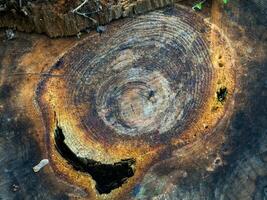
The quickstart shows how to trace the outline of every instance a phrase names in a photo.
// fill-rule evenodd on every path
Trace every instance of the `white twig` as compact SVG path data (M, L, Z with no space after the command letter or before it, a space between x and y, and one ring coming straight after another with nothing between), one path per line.
M48 159L44 159L40 161L38 165L37 163L37 165L33 167L33 170L35 173L39 171L40 170L49 163L49 160Z
M98 2L99 1L95 2L97 7L98 8L94 11L87 13L85 12L83 13L79 11L78 10L82 8L88 1L89 0L84 0L80 5L71 11L71 12L87 18L93 21L93 23L98 24L97 20L94 19L90 17L91 14L98 13L101 9L102 11L102 6L98 4L100 3Z
M80 8L88 2L88 0L84 0L84 2L74 9L72 11L73 13L77 12Z

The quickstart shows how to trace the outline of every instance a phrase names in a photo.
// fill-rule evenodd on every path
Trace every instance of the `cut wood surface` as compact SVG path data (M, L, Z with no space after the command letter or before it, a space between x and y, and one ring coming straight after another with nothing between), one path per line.
M106 25L102 33L93 30L78 37L51 38L43 34L14 32L14 37L8 39L6 30L0 31L0 200L19 199L134 199L245 200L265 200L267 196L267 103L266 99L267 55L267 43L265 11L267 7L267 2L259 0L231 1L225 6L221 1L206 2L206 6L202 12L192 11L190 4L178 4L131 18L126 18L113 21ZM34 172L36 166L41 169Z

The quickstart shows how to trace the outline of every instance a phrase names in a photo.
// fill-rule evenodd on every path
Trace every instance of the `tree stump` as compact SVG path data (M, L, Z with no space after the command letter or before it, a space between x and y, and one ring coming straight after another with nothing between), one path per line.
M70 37L52 39L44 35L16 32L8 39L5 30L0 31L0 121L0 154L1 158L0 173L0 199L158 199L223 200L234 199L238 200L251 199L258 200L267 199L267 174L266 61L266 20L264 16L267 5L264 1L249 0L249 2L231 1L225 5L220 1L207 2L206 7L200 12L193 11L189 3L176 3L171 6L132 17L116 20L106 25L102 32L93 31L81 34L80 38ZM51 26L48 22L38 31L35 24L28 25L33 32L43 32L52 37L77 34L81 29L66 25L70 32L64 30L59 20L53 31L45 28ZM73 2L57 1L48 4L71 6ZM10 22L7 14L5 18L0 18L1 23L11 23L19 29L16 22ZM82 3L77 1L73 10ZM86 18L74 16L87 22Z

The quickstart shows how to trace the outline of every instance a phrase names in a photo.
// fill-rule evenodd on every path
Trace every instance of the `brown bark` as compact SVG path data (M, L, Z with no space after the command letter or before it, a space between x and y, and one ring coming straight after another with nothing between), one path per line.
M89 1L78 10L84 13L93 13L87 15L88 17L71 12L76 8L84 1L78 0L75 1L59 1L54 3L43 1L44 2L35 1L26 3L21 7L17 4L8 6L5 11L0 12L0 27L7 27L26 32L31 32L44 33L51 37L68 36L75 35L86 29L94 28L99 25L104 25L115 19L130 17L137 14L141 14L149 11L157 9L173 4L173 0L132 0L128 1L124 0L114 2L100 1L101 8L98 12L94 13L93 12L98 9L95 4Z

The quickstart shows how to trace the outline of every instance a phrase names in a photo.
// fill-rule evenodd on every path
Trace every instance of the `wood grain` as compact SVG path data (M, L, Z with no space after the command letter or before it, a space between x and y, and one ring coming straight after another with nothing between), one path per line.
M212 8L204 13L191 12L190 8L179 5L129 19L118 20L107 26L107 31L102 34L91 32L80 39L74 38L51 39L43 35L17 33L14 40L5 41L5 32L0 32L0 168L0 199L190 199L194 200L232 199L241 200L248 199L261 200L266 198L267 173L266 90L266 21L264 17L265 2L252 0L248 2L232 1L226 5L213 1ZM56 150L54 135L57 125L61 127L66 138L65 142L76 155L108 165L130 157L135 159L134 175L119 187L106 194L99 194L95 187L95 182L91 175L77 170ZM49 159L50 163L35 174L32 168L43 159ZM218 101L217 92L224 85L228 90L226 98L223 102ZM172 115L178 120L172 121ZM186 100L191 95L191 101Z

